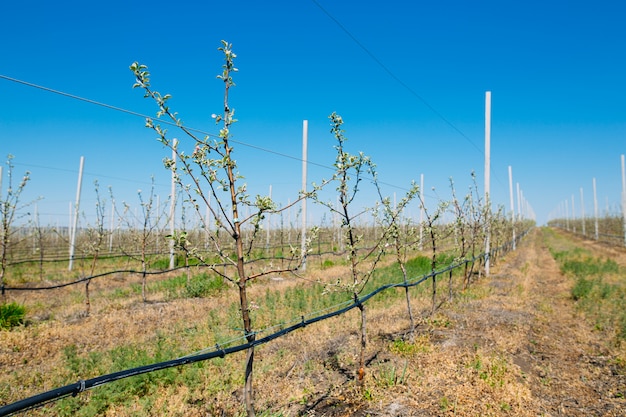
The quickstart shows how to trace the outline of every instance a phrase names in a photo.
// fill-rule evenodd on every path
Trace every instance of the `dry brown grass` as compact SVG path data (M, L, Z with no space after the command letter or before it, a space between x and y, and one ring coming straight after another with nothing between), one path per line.
M626 380L621 363L622 352L581 317L569 296L572 281L561 274L543 243L541 231L537 229L514 251L492 268L491 277L483 277L465 292L457 291L455 301L443 305L434 317L429 317L430 297L413 294L413 307L420 317L414 341L407 340L408 321L403 297L368 302L368 366L362 386L356 380L359 316L357 310L295 332L258 348L254 379L256 390L255 406L263 416L586 416L593 415L616 416L626 414ZM38 294L30 303L35 316L30 325L0 334L0 366L4 371L0 377L0 403L11 402L91 375L70 374L63 349L75 345L78 357L87 358L90 352L106 352L126 344L153 349L156 339L164 339L181 352L188 353L216 343L216 339L238 334L232 327L216 335L217 326L237 322L236 312L227 308L237 298L232 290L210 298L169 300L162 294L150 294L151 303L142 303L139 296L121 298L111 297L112 288L101 283L95 290L91 317L82 317L81 288ZM171 416L242 415L240 392L243 376L243 354L206 362L192 384L157 385L149 400L137 394L123 404L115 404L102 414L112 416L166 415ZM286 291L294 286L306 286L308 281L289 278L280 281L272 280L250 287L251 299L261 299L267 291ZM589 242L579 242L626 265L624 252ZM327 277L342 271L335 269L316 272ZM55 407L39 411L40 415L55 414ZM129 283L119 279L112 284L121 287ZM87 400L96 390L81 394Z

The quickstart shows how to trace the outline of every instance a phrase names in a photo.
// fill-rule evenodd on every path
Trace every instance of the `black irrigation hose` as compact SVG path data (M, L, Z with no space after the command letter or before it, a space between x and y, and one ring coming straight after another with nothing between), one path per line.
M0 408L0 416L8 416L17 412L26 411L69 396L75 396L89 389L129 377L165 369L194 363L228 355L267 343L294 331L312 324L344 313L358 306L360 302L355 302L348 306L330 313L305 320L255 341L228 348L215 347L219 350L211 352L190 356L121 371L81 381L48 391L7 405Z
M62 256L54 257L44 257L43 259L27 258L8 263L8 266L16 266L21 264L34 263L38 264L43 263L55 263L68 262L68 258L67 254ZM99 256L98 260L108 260L123 257L134 257L138 258L141 257L141 253L117 253L113 254L109 253L108 254ZM82 260L93 260L93 255L91 256L76 256L72 259L75 261ZM169 256L170 253L158 252L145 253L146 256L156 256L160 255L165 256Z
M11 415L18 412L26 411L69 396L75 396L89 389L126 378L169 368L190 364L228 355L261 345L317 322L338 316L358 307L379 293L390 288L417 286L431 278L445 273L487 256L483 253L471 259L466 259L450 265L443 269L434 271L411 282L384 285L361 297L356 298L353 303L341 309L305 320L303 315L302 321L264 337L241 345L225 348L216 345L216 351L194 355L112 373L85 380L81 380L75 383L58 388L0 407L0 417ZM526 232L517 237L518 240L528 232ZM505 244L495 250L509 246Z
M8 287L3 285L1 289L3 295L6 291L36 291L57 289L77 284L97 278L109 275L124 273L129 274L135 274L158 275L183 269L190 268L207 267L211 266L218 267L227 266L230 264L216 264L212 265L204 264L195 264L197 265L181 266L171 269L159 271L145 271L145 272L137 270L120 270L110 271L95 275L81 278L80 279L65 283L40 287ZM294 259L292 258L280 257L262 257L245 263L250 264L266 260L284 260L289 261ZM338 253L336 255L340 255L346 251ZM11 265L17 265L20 262L17 262ZM318 256L316 253L314 256Z
M358 307L379 293L390 288L399 287L409 287L416 286L432 277L454 269L466 263L475 261L478 257L472 260L468 260L449 266L442 270L425 275L410 283L390 284L380 287L366 295L358 298L351 304L341 309L306 320L300 322L274 333L249 343L227 348L216 347L216 351L195 355L134 368L100 376L90 379L84 380L33 396L0 408L0 416L7 416L17 412L29 410L69 396L75 396L89 389L129 377L216 358L221 357L267 343L273 340L314 323L338 316Z
M33 258L27 258L7 263L7 266L16 266L21 264L34 263L59 263L68 261L67 255L60 255L56 256L44 257L43 259ZM142 256L140 252L133 253L133 252L126 253L122 252L111 252L103 255L101 254L98 259L102 260L113 259L123 257L133 257L138 258ZM328 251L307 254L309 256L335 255L340 256L347 252L345 250L340 252ZM267 250L288 249L289 245L272 245L272 246L260 248ZM170 252L151 252L144 254L147 256L169 256ZM80 256L75 256L73 260L89 260L93 259L93 256L85 255ZM291 258L281 257L274 257L270 259L286 260ZM330 242L321 242L321 244L325 246L333 244ZM18 254L24 252L30 253L30 250L22 251L24 250L18 252Z
M60 284L53 285L49 286L37 287L4 287L4 290L9 291L31 291L48 290L61 288L77 284L94 279L110 275L122 273L131 274L135 274L158 275L187 268L186 266L182 266L162 271L145 271L145 272L137 270L123 270L111 271L91 276L81 278L77 280Z

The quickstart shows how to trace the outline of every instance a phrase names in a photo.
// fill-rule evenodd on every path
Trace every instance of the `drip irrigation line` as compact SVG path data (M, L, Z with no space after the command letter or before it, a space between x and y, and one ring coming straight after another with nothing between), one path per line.
M217 264L213 264L201 263L201 264L186 266L181 266L170 269L158 271L124 270L119 270L109 271L96 275L83 277L73 281L54 285L37 287L12 287L4 286L2 291L37 291L57 289L73 285L79 284L83 282L102 277L115 274L132 274L159 275L188 268L203 268L224 267L232 265L227 263ZM280 257L263 257L246 262L246 265L265 260L280 260L289 261L293 260L292 258ZM34 263L67 261L67 259L61 260L50 260L46 261L32 260L28 261L26 260L8 264L11 265L17 265L21 263L25 263L34 262ZM335 254L332 252L326 253L308 255L310 256L320 256L326 254ZM89 259L87 256L78 259ZM339 256L346 251L336 254Z
M77 284L94 279L110 275L123 273L130 274L160 275L166 273L188 268L199 267L197 266L192 266L188 267L184 266L180 266L175 268L161 271L150 271L128 270L122 270L110 271L95 275L81 278L77 280L65 283L48 286L36 287L5 287L5 291L36 291L57 289Z
M52 263L67 262L69 257L65 254L61 255L48 257L44 257L44 259L28 258L8 263L7 266L13 266L30 263ZM137 258L141 257L142 253L116 253L114 254L101 255L97 258L100 260L107 260L119 258ZM73 261L86 260L92 260L94 256L75 256ZM144 254L147 256L169 255L169 252L153 252ZM30 253L30 249L26 251Z
M408 283L387 284L361 297L357 297L345 307L305 320L303 315L301 320L279 331L247 343L225 348L217 344L213 351L184 357L116 372L77 382L58 388L0 407L0 417L8 416L20 412L30 410L69 396L75 396L87 390L130 377L207 360L219 357L223 358L228 355L259 346L312 324L341 315L355 308L359 308L370 299L386 289L398 287L412 287L424 282L431 278L457 268L469 262L474 262L487 254L481 254L469 260L462 260L452 264L443 269L432 272ZM526 235L527 231L520 235L517 240ZM508 245L504 244L500 248Z

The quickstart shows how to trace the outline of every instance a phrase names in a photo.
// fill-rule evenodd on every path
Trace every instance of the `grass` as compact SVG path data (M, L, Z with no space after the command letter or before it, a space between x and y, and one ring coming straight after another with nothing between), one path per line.
M155 372L144 374L110 383L91 391L87 394L61 400L54 407L56 416L90 416L106 414L110 408L117 406L130 406L137 401L141 402L143 412L136 416L151 415L158 412L155 408L156 400L155 396L160 395L170 387L174 387L182 385L193 386L199 385L205 377L204 370L205 364L200 362L184 367L167 369ZM81 355L75 345L68 346L63 350L64 362L64 370L72 382L105 373L113 369L120 370L133 368L174 358L183 354L162 338L157 338L156 345L153 349L140 346L126 345L117 347L107 352L91 352Z
M573 242L567 240L565 236L558 235L553 232L546 232L545 238L552 255L559 265L561 272L570 277L574 282L570 291L571 298L577 302L577 307L592 322L597 330L610 332L615 335L616 341L626 341L626 282L622 280L623 270L614 260L594 255L590 250L581 248Z
M217 275L204 272L193 275L188 279L187 274L184 272L173 277L159 280L148 279L147 290L148 294L159 293L164 293L167 300L171 300L179 298L193 298L214 296L225 290L227 285L223 277ZM114 298L123 298L129 296L131 292L134 294L141 294L141 284L137 283L133 283L128 287L114 289L112 296Z
M410 342L402 339L395 339L390 343L389 347L389 351L397 355L404 357L411 357L421 353L427 353L432 349L432 345L427 334L425 335L421 335L415 338L414 342Z
M24 384L24 376L17 371L0 382L2 402L12 401L41 391L92 377L178 357L217 344L221 346L242 336L240 313L235 291L220 276L203 273L192 275L188 281L187 274L183 272L175 276L149 276L147 284L149 303L140 303L141 286L135 274L131 279L99 280L92 288L93 316L73 321L71 326L61 323L74 336L57 339L58 358L49 360L54 366L43 368L37 383L31 384L31 392L10 390L10 385ZM36 415L82 416L93 415L177 415L171 408L176 403L181 410L202 410L203 415L219 415L223 409L239 410L240 403L234 394L242 385L242 356L232 355L200 364L170 369L133 377L104 385L73 398L65 398ZM320 283L287 278L282 281L256 281L249 287L254 326L258 329L321 313L351 299L347 292L330 290ZM432 346L427 336L419 336L411 343L396 338L387 349L400 356L399 362L382 363L373 367L371 374L379 386L390 387L405 385L411 374L408 362L417 355L428 353ZM273 349L271 344L258 349L260 357L256 372L268 374L265 385L273 378L282 379L289 368L315 379L327 373L325 358L302 353L296 358L291 349L284 349L279 358L264 357L263 351ZM306 330L314 335L306 344L323 340L320 331L341 332L358 325L357 315L350 313L321 326L317 324ZM405 294L403 288L385 290L368 302L368 309L388 308L397 304L403 308ZM372 278L364 293L385 284L403 282L403 277L399 266L392 264L381 268ZM335 349L339 369L349 373L354 367L354 343L342 340ZM430 257L418 256L406 263L409 279L415 279L431 271ZM70 287L62 292L64 298L59 307L68 301L79 310L83 301L83 289ZM411 288L411 295L418 305L420 297L430 302L429 284ZM298 386L288 395L303 399L305 391L320 394L313 386ZM62 310L56 308L51 315L56 318L46 324L51 327L64 320ZM132 338L117 338L115 329L127 327ZM431 326L445 328L449 321L435 316ZM452 255L438 258L439 267L452 260ZM323 270L336 272L337 264L326 263ZM439 285L447 289L447 273ZM328 352L325 348L317 347L315 351ZM293 338L298 341L301 333L295 333ZM268 412L263 415L281 415Z
M19 304L15 302L5 303L0 305L0 330L8 330L12 328L23 324L25 318L26 310L25 306Z

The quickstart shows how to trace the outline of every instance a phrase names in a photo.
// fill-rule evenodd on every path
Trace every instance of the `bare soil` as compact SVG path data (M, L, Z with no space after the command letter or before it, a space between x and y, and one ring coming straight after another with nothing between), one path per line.
M467 294L457 294L457 301L440 309L435 320L423 321L419 329L421 336L427 339L427 348L421 353L408 357L409 375L406 380L379 393L369 403L357 402L354 407L340 406L337 397L320 399L310 411L310 415L321 416L367 415L376 416L505 416L626 416L626 378L623 349L614 344L612 335L595 330L578 311L570 295L573 280L561 274L543 241L541 230L534 230L517 249L491 269L490 276L481 278ZM610 257L622 266L626 265L626 257L623 249L581 240L580 244L593 251L598 256ZM373 343L375 362L398 361L385 344L389 334L378 328ZM369 375L370 385L376 385L375 375Z

